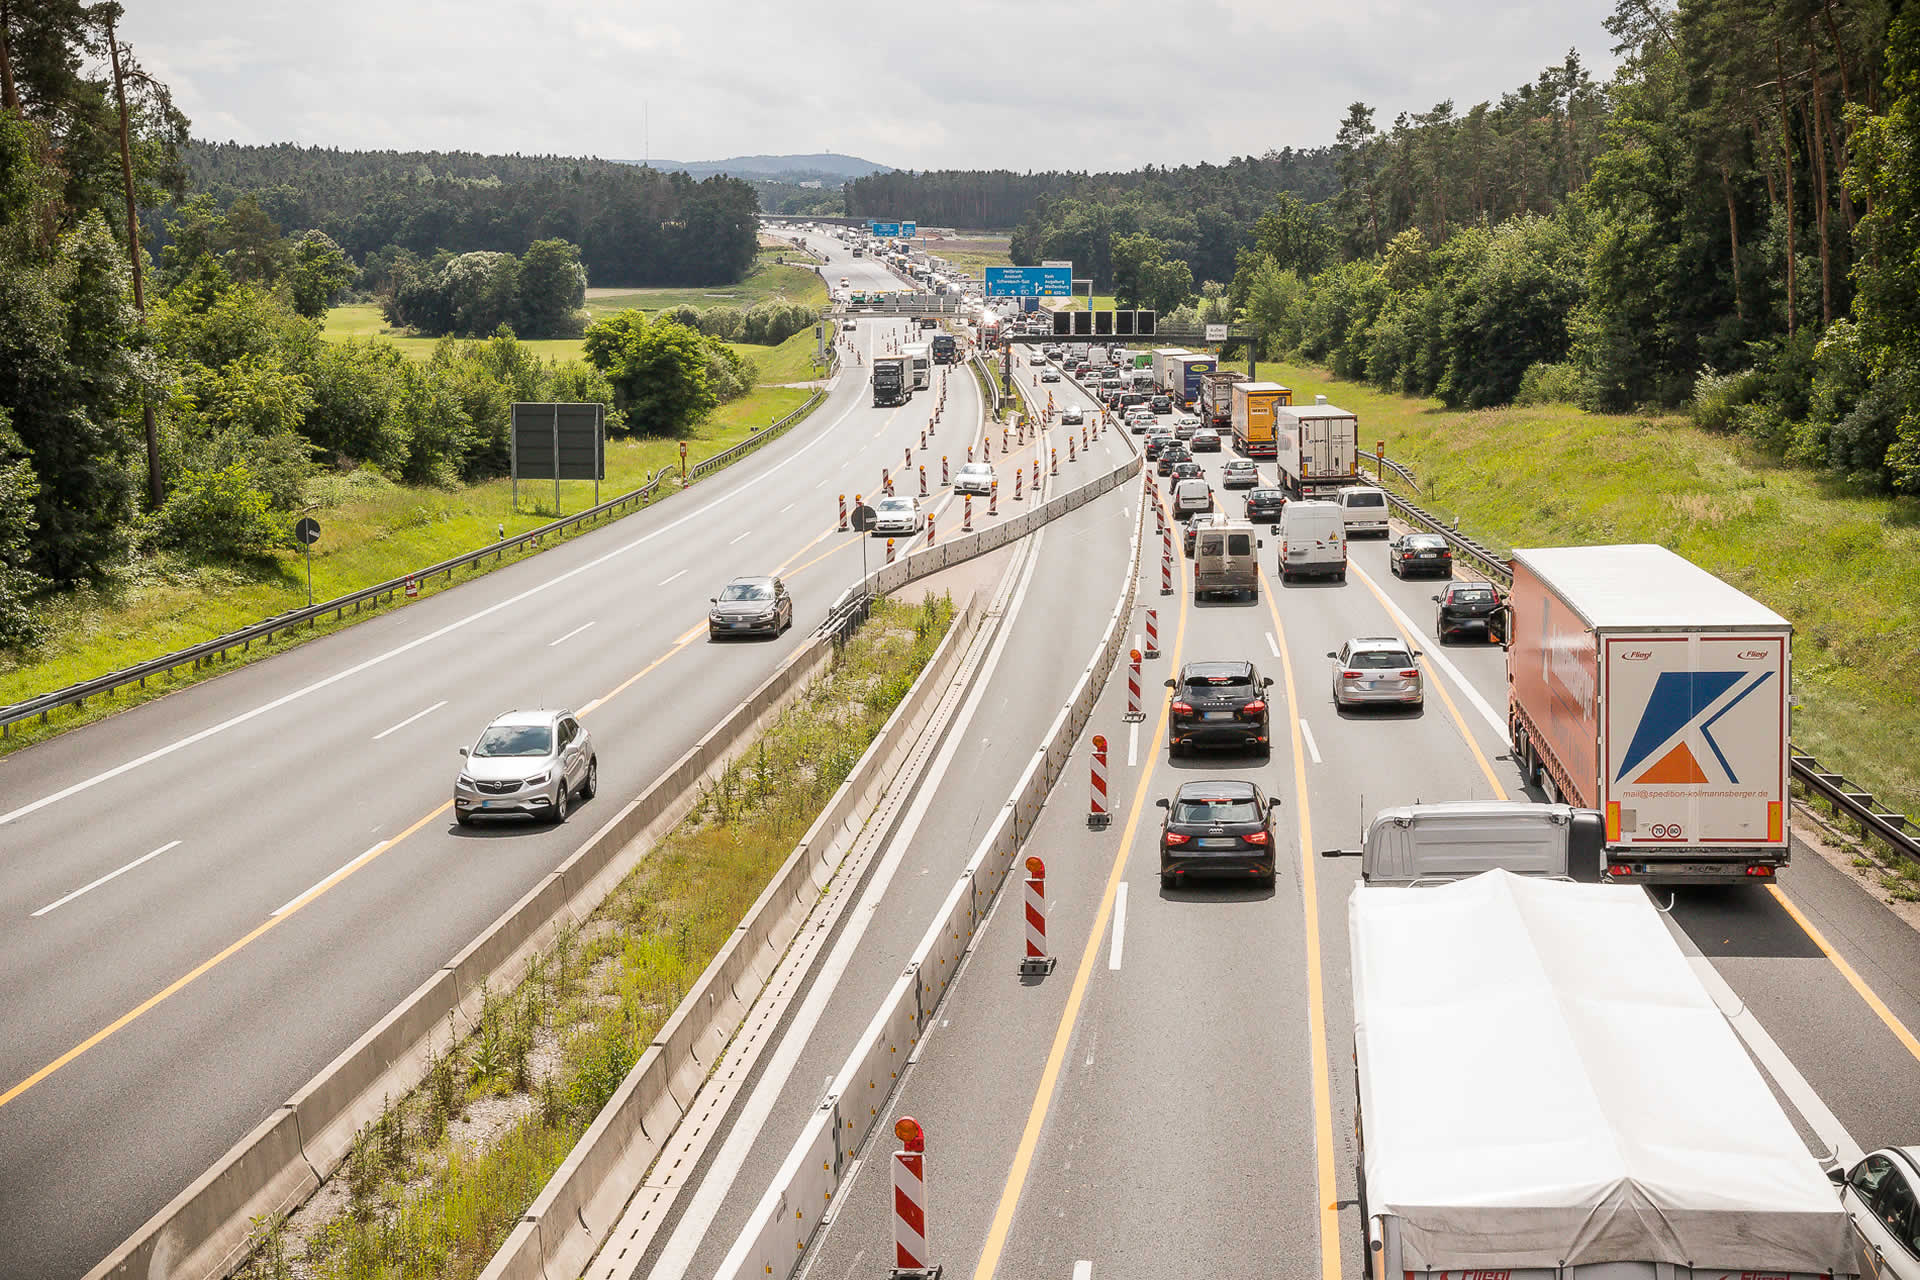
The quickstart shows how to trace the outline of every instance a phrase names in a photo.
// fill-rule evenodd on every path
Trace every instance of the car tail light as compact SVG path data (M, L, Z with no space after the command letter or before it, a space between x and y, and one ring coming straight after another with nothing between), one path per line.
M1181 701L1176 701L1171 704L1171 710L1174 714L1183 715L1191 715L1193 711L1191 704Z
M1353 680L1362 678L1362 672L1354 670L1344 670L1341 674L1343 679Z
M1242 711L1250 715L1261 715L1267 710L1265 700L1257 699L1246 703Z
M1418 669L1406 669L1399 672L1400 678L1417 678L1419 674Z
M1266 831L1262 830L1244 834L1243 839L1246 843L1261 846L1267 845L1270 838Z
M1414 553L1410 551L1404 551L1401 556L1402 560L1409 560L1414 558Z
M1451 554L1450 550L1442 549L1441 554L1442 558L1450 560L1451 558Z
M1183 845L1191 840L1191 836L1181 833L1169 831L1164 834L1165 843L1174 846Z

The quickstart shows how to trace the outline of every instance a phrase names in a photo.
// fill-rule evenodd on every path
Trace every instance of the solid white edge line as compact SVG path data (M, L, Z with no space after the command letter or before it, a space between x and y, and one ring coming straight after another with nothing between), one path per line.
M0 827L254 719L448 635L590 571L728 503L756 485L779 477L783 472L776 468L747 480L679 518L513 596L456 619L439 628L253 708L4 813L0 813ZM854 403L830 426L794 451L788 462L829 439L834 431L862 405Z
M443 699L373 736L373 741L379 741L391 734L411 724L436 710L447 705L447 700Z
M1300 717L1299 721L1305 745L1313 762L1318 765L1323 762L1309 724L1304 717Z
M1452 663L1441 649L1437 639L1433 639L1431 646L1424 643L1430 638L1379 586L1373 579L1356 565L1350 564L1350 568L1377 591L1393 615L1412 634L1423 638L1423 655L1449 675L1456 686L1477 709L1502 742L1506 740L1508 729L1507 721L1498 714L1460 670Z
M659 583L658 586L663 587L670 584L688 573L689 569L683 568Z
M1092 1264L1090 1260L1077 1260L1074 1265L1072 1280L1092 1280Z
M1109 964L1109 971L1119 971L1122 967L1128 888L1126 882L1122 881L1117 888L1112 925Z
M590 621L549 642L547 647L554 647L578 635L593 626L596 622Z
M278 917L324 890L367 860L386 848L390 841L384 838L327 876L270 913L271 917Z
M176 839L104 875L31 914L31 918L37 918L108 882L150 860L178 846L183 841Z

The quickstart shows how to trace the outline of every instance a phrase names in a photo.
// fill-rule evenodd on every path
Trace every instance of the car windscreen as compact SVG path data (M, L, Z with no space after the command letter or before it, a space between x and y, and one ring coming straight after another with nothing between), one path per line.
M879 512L894 513L906 513L911 511L913 504L911 499L902 498L883 499L878 508Z
M1269 501L1281 500L1285 496L1283 491L1274 489L1255 489L1250 495L1254 500Z
M1346 506L1351 507L1380 507L1385 505L1385 499L1383 494L1376 492L1351 492L1346 495Z
M1253 676L1250 670L1243 668L1237 669L1215 665L1190 668L1185 675L1185 681L1189 688L1202 690L1247 691L1253 689Z
M1375 669L1404 668L1411 665L1411 658L1405 651L1385 650L1361 650L1351 653L1346 665L1351 669Z
M1490 600L1494 598L1493 590L1489 587L1483 586L1457 586L1450 592L1449 600L1455 602L1469 602Z
M730 602L772 600L773 591L770 585L758 583L736 583L730 584L721 592L720 600Z
M551 752L552 732L548 725L496 725L488 728L472 751L474 757L544 757Z
M1426 534L1408 536L1405 541L1406 546L1419 549L1440 549L1446 546L1445 539L1437 535Z
M1197 797L1178 799L1173 806L1172 821L1177 824L1250 823L1260 820L1257 805L1251 797Z

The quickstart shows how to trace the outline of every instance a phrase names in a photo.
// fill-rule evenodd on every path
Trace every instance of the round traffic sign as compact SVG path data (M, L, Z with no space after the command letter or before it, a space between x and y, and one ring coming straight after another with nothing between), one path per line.
M852 527L855 531L865 533L871 529L875 516L874 508L868 505L863 504L855 506L851 514L851 521Z
M302 517L296 524L294 528L294 536L297 541L309 546L318 540L321 530L319 523L311 517Z

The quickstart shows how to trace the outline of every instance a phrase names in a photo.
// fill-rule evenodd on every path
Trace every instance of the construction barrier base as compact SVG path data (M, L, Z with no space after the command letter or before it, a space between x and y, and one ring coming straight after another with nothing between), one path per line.
M939 1280L943 1272L943 1268L940 1264L930 1268L920 1269L904 1269L896 1268L890 1269L890 1280Z
M1107 813L1090 813L1088 817L1088 827L1098 829L1104 829L1111 825L1112 815Z
M1142 710L1141 712L1128 712L1123 718L1125 722L1134 723L1140 723L1145 721L1145 715Z
M1044 957L1023 957L1020 963L1019 972L1022 976L1051 974L1056 964L1057 958L1052 956Z

